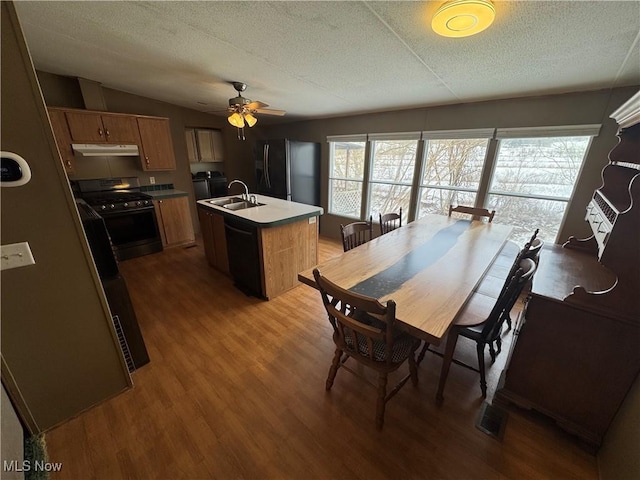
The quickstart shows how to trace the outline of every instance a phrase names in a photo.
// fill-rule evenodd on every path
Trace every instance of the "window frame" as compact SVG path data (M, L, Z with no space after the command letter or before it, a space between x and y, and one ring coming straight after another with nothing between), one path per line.
M565 223L569 205L574 197L577 185L581 176L595 136L599 134L601 124L581 125L530 127L445 130L434 130L418 132L405 132L326 136L330 145L328 185L328 213L334 215L357 220L368 220L370 214L371 192L372 184L410 186L410 203L406 221L410 222L419 217L419 207L422 189L435 189L476 193L475 207L485 208L490 195L494 195L528 199L564 202L565 206L562 219L555 242ZM569 197L538 194L527 194L516 192L507 192L491 189L502 139L545 137L589 137L582 161ZM434 185L422 182L428 151L428 140L465 139L475 139L487 137L487 144L477 189L451 185ZM333 144L342 141L352 141L365 142L364 162L361 198L360 217L346 215L332 211L333 195L332 180L338 180L360 182L356 179L332 177L334 162L334 148ZM411 182L407 183L372 179L372 172L375 141L413 140L417 140L415 166Z
M409 195L408 208L403 211L404 220L407 221L410 217L410 213L413 207L414 185L415 174L418 167L422 141L421 136L421 132L402 132L404 133L386 134L373 134L369 135L368 142L370 149L370 154L368 158L370 166L367 184L366 201L366 209L363 214L364 219L374 215L371 211L371 202L373 190L372 185L386 185L404 187L409 187ZM390 180L381 180L373 178L373 174L376 150L376 142L395 142L398 141L415 141L415 152L413 162L413 171L409 180L405 182L398 182ZM382 214L388 212L378 212Z
M357 220L363 217L363 195L365 191L365 182L367 167L368 135L341 135L336 136L326 137L330 147L329 161L328 182L328 213L334 215L340 216ZM332 173L334 170L334 155L336 143L346 143L353 142L364 143L364 158L363 175L361 179L342 177L333 177ZM342 213L337 213L333 211L333 181L339 181L361 183L362 185L360 204L360 212L359 216L353 216Z

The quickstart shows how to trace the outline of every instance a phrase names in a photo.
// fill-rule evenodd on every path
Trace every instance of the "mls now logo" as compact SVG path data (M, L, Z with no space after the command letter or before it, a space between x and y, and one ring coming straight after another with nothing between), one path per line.
M36 471L57 472L62 470L62 462L56 463L41 461L36 461L32 462L28 460L21 461L15 460L8 461L4 460L3 463L3 471L8 472L25 472Z

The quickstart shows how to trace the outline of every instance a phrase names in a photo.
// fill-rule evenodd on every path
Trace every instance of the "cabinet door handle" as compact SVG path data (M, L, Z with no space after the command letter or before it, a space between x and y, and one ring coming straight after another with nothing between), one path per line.
M110 133L107 128L105 131L106 136L109 137L110 135Z
M104 133L102 129L100 127L98 131L100 137L104 136Z

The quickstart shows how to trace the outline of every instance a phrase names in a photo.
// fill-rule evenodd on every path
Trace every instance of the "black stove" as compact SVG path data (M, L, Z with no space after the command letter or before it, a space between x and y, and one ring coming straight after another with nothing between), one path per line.
M99 216L103 218L114 248L117 254L118 260L122 260L160 251L162 250L162 243L157 223L155 209L152 201L153 197L141 191L138 177L122 177L120 178L110 178L79 180L73 185L77 196L86 202Z

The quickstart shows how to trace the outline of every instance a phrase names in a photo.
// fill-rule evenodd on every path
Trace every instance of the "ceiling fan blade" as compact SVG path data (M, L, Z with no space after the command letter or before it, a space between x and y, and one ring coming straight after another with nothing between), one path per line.
M262 102L258 101L252 101L252 102L246 105L246 107L252 110L255 110L260 109L266 107L268 107L268 105Z
M256 111L257 113L267 115L284 116L287 112L283 110L269 109L258 108Z

